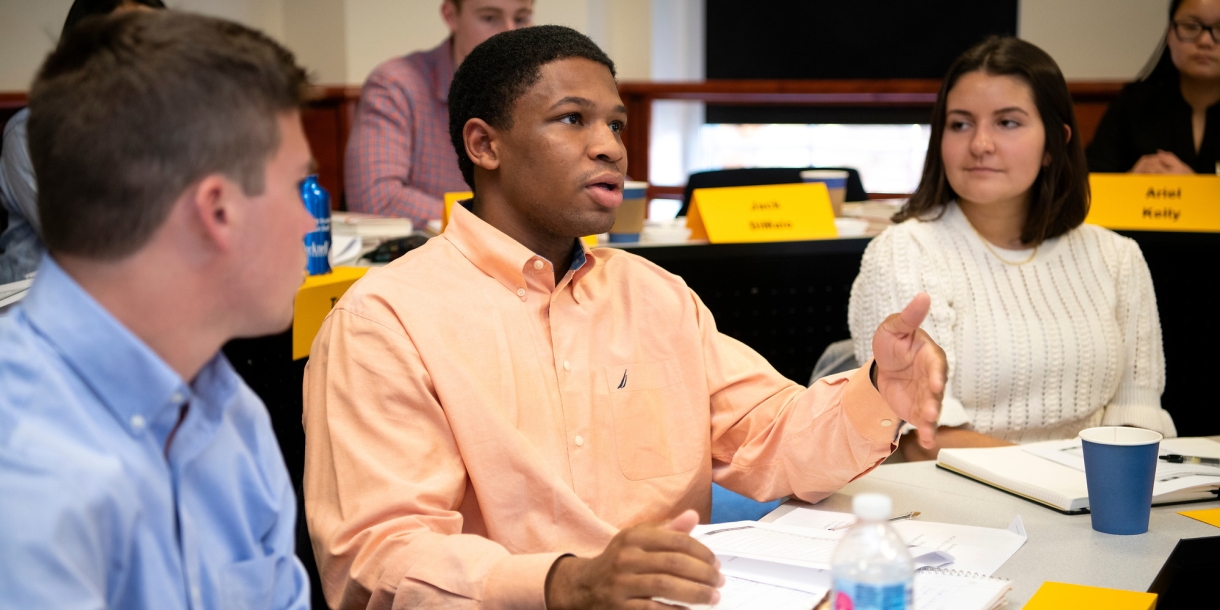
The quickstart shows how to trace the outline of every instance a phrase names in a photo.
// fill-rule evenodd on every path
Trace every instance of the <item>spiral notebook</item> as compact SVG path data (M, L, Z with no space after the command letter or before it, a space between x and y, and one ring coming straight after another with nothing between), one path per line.
M971 573L942 569L926 568L916 571L914 582L914 601L916 610L990 610L1004 605L1007 594L1011 589L1011 582L1005 579Z

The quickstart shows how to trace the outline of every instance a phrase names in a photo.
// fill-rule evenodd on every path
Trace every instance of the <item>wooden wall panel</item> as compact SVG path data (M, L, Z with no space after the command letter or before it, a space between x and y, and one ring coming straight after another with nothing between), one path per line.
M319 88L317 95L302 109L302 123L316 164L319 181L331 195L333 210L346 210L344 170L345 152L357 101L359 96L359 88L345 87Z
M924 79L891 80L768 81L764 80L716 81L679 83L623 82L618 88L628 110L629 126L623 137L630 161L629 174L635 180L648 180L652 102L656 100L686 100L739 105L785 105L831 107L875 107L928 108L934 104L940 81ZM344 209L344 155L359 96L359 87L320 87L302 113L303 124L318 166L319 180L331 192L334 209ZM1107 105L1120 91L1123 83L1111 82L1070 82L1082 143L1090 142ZM0 93L0 120L5 120L25 104L25 93ZM681 189L654 187L649 196L674 197Z

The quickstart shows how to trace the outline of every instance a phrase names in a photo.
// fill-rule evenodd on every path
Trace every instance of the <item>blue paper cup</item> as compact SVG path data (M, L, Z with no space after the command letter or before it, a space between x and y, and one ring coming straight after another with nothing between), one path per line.
M1092 524L1093 529L1105 533L1123 535L1142 534L1148 530L1155 471L1157 466L1159 443L1163 437L1160 433L1139 428L1119 427L1097 427L1080 431L1082 445Z

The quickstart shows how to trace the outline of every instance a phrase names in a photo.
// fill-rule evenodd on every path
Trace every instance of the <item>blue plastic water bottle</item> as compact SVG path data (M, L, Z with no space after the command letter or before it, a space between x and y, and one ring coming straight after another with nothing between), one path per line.
M301 183L301 196L306 208L316 221L315 229L305 236L304 242L307 252L307 271L310 276L331 273L329 254L331 243L331 214L330 197L326 190L318 183L316 175L311 175Z

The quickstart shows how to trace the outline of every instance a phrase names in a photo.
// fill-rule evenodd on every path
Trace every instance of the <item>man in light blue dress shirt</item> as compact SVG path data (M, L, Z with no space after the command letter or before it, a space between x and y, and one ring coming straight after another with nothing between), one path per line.
M169 11L123 15L80 25L49 56L31 90L28 135L42 206L55 221L43 225L47 250L27 298L0 320L0 608L268 609L309 607L308 577L294 553L295 505L293 489L264 406L218 351L228 339L279 332L288 326L305 262L302 238L315 225L299 198L299 185L312 168L298 110L306 89L305 75L289 53L261 34L220 20Z

